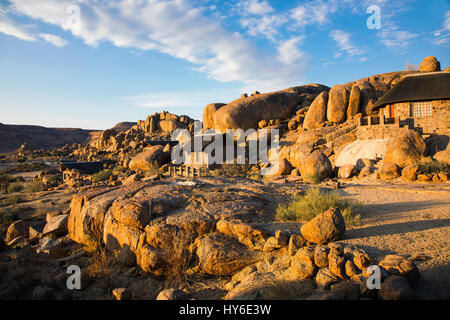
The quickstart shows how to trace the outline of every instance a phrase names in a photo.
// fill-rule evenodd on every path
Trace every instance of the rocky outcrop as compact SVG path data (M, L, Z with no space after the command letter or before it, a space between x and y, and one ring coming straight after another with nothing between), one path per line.
M328 87L319 85L308 85L300 87L296 87L270 93L260 94L236 100L222 107L215 112L213 116L214 124L214 128L223 131L227 129L243 129L244 131L251 128L257 129L260 121L265 120L288 119L296 110L297 106L301 104L305 99L305 94L312 94L316 95L323 91L327 91Z

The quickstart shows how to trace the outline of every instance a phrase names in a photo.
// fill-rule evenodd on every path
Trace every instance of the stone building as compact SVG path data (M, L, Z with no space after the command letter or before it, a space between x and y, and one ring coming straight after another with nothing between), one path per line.
M450 72L433 72L406 76L391 89L384 94L376 103L374 107L379 110L380 120L382 119L382 123L401 123L406 124L409 129L413 129L419 131L422 135L441 134L450 135Z

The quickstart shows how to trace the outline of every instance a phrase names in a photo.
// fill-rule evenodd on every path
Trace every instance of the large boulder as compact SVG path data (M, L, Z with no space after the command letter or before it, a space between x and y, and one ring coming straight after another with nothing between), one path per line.
M396 164L388 162L384 162L381 167L379 171L379 178L382 180L392 180L398 178L400 175L400 169Z
M7 230L5 241L8 244L14 239L20 236L24 238L28 238L29 234L29 223L25 220L18 220L10 225Z
M411 164L413 165L409 165L402 169L401 175L402 179L406 180L407 181L414 181L417 179L417 175L419 170L419 166L415 164Z
M338 170L338 178L341 179L348 179L356 175L357 175L358 172L355 166L351 164L349 164L347 165L341 166Z
M303 158L299 167L300 172L302 177L305 181L314 183L318 183L326 179L331 177L333 173L332 165L329 159L322 152L318 151L314 151Z
M159 166L168 162L169 161L168 154L164 151L164 147L160 145L156 146L152 146L140 153L136 156L130 161L129 166L130 170L136 171L140 170L144 171L148 171L155 163Z
M347 119L350 119L360 112L361 98L361 92L358 86L357 87L356 85L352 87L350 94L348 106L347 111Z
M326 244L332 241L336 241L342 239L346 229L345 221L339 209L340 208L333 208L317 216L308 222L304 224L301 228L301 233L305 239L309 242L317 244Z
M287 119L294 113L298 105L304 102L306 93L314 96L329 89L328 87L316 84L311 84L303 86L290 88L283 90L270 93L260 94L236 100L222 107L214 113L213 117L214 123L214 128L223 131L227 129L243 129L244 131L251 128L258 129L258 123L263 120L270 120Z
M298 250L296 254L292 257L291 261L291 265L293 269L298 275L301 279L305 279L313 276L318 269L314 263L314 247L303 247Z
M379 266L386 270L389 273L395 275L399 275L405 278L409 283L413 287L417 286L418 282L420 278L420 274L418 269L416 265L412 261L405 258L401 256L395 255L386 255L383 259L379 264Z
M414 296L414 292L406 279L400 276L394 275L390 275L392 276L387 277L381 285L381 289L378 293L378 297L382 300L411 300Z
M215 112L213 116L214 122L214 128L223 131L230 129L239 129L246 130L251 128L258 129L258 124L261 120L282 119L288 118L294 112L296 107L301 102L300 98L297 94L281 92L271 93L263 94L236 100L221 108Z
M440 62L433 56L428 56L422 61L419 67L419 71L426 72L432 72L441 71Z
M244 244L249 248L253 250L262 250L269 235L269 231L243 222L239 220L225 220L223 219L216 223L216 230L219 232L236 239L240 242Z
M420 134L415 131L409 130L403 133L402 133L392 140L387 144L384 156L384 161L387 162L394 163L399 166L403 167L407 165L416 163L420 161L424 154L426 149L426 145Z
M213 117L216 111L220 109L222 107L226 105L222 103L211 103L206 106L203 113L203 128L206 129L214 128L214 121Z
M259 253L254 251L250 251L247 247L240 243L236 240L228 237L220 233L212 233L196 240L194 244L196 254L197 254L199 263L197 267L198 271L204 273L213 275L224 276L233 275L245 267L258 261L262 257Z
M308 129L308 130L320 127L325 120L326 122L327 110L328 96L328 92L324 91L325 92L320 93L312 103L307 112L303 124L303 128Z
M67 225L69 214L61 214L63 215L58 215L50 219L45 226L43 230L43 235L50 234L57 236L60 236L65 234L68 232Z
M327 120L336 123L341 123L345 122L347 114L347 110L349 99L349 93L344 85L335 85L330 89L327 107Z

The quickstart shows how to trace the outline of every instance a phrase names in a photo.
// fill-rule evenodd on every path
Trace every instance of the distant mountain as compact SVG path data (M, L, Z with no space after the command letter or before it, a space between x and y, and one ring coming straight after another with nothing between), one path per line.
M83 144L87 143L95 136L99 134L99 131L95 130L89 130L69 128L48 128L40 126L26 125L6 125L0 123L0 153L7 153L17 150L22 144L26 142L31 145L35 146L39 148L52 149L60 147L66 144L79 143Z

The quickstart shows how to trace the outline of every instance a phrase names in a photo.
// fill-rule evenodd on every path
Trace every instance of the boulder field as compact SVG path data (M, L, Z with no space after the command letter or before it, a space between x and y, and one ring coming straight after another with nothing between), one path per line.
M377 296L383 299L409 299L414 293L414 288L420 276L414 264L399 256L389 256L379 264L383 269L383 287L378 293L374 290L367 290L365 282L370 273L367 268L376 263L375 259L359 248L334 242L340 240L345 234L346 226L339 209L335 208L325 212L301 226L297 223L274 223L273 216L277 198L282 197L280 188L264 187L250 181L249 185L230 187L225 190L216 184L188 185L174 181L138 182L116 188L91 187L80 190L71 203L68 221L68 231L72 240L90 247L106 247L108 252L115 253L129 264L136 264L142 272L161 277L172 276L177 272L218 277L228 277L224 287L226 291L225 299L233 300L276 299L357 299ZM162 291L157 299L170 299L175 297L174 293ZM121 298L122 294L118 291L116 295Z

